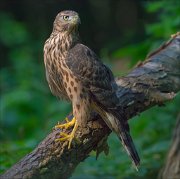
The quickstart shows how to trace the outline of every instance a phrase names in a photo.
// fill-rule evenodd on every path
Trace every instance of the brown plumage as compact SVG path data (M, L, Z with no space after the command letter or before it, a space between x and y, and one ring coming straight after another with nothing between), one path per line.
M46 76L51 90L54 95L71 101L73 110L74 119L66 124L56 126L59 127L69 127L74 125L73 132L69 135L62 133L62 137L59 139L60 141L69 140L69 148L72 140L74 138L77 127L85 123L89 116L91 110L94 110L101 115L104 120L110 129L116 133L120 139L128 154L131 158L136 167L139 165L140 161L139 157L129 132L129 127L125 116L116 93L118 87L115 81L112 73L108 67L103 64L91 49L79 42L78 27L80 20L78 14L73 11L62 11L57 16L54 22L53 32L49 38L45 43L44 48L44 60L46 71Z

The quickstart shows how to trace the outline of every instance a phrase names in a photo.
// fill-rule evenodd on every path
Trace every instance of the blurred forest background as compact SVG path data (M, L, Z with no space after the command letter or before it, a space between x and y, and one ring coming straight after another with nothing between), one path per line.
M52 24L57 13L62 10L69 9L79 12L81 18L80 33L82 42L95 51L101 58L113 71L116 76L125 75L139 60L143 60L149 52L156 48L163 42L169 39L170 35L177 32L180 27L180 0L149 1L137 0L38 0L34 1L26 0L1 0L0 5L0 47L1 51L0 56L1 65L0 72L0 81L1 101L0 112L1 116L0 123L0 172L5 171L22 157L33 149L51 130L58 120L62 120L71 110L70 104L60 101L51 94L46 81L43 60L43 46L45 41L49 36L52 30ZM108 141L110 148L110 152L108 156L101 154L97 161L93 152L87 160L79 165L72 177L74 179L85 178L117 178L121 179L142 178L146 179L151 178L157 178L158 173L164 162L166 153L170 145L171 138L176 119L180 111L180 94L172 101L167 103L165 107L155 107L130 120L131 132L139 152L142 161L140 171L136 172L131 166L131 162L124 152L118 139L112 133Z

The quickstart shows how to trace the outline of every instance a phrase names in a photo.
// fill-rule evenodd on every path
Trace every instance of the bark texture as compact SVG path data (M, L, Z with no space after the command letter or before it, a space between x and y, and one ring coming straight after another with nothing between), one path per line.
M174 134L172 139L172 143L168 153L165 165L161 171L160 174L159 179L180 179L180 112L177 119L177 122L175 127Z
M3 174L0 178L5 179L24 178L22 179L33 178L44 179L52 177L54 179L63 178L67 178L71 176L73 171L80 162L87 158L89 154L92 150L96 150L98 154L103 151L107 152L107 147L106 140L111 131L106 126L99 116L97 114L93 113L85 128L79 127L76 135L78 140L72 144L71 150L67 148L67 142L54 142L59 136L60 130L53 130L32 152L27 155ZM146 60L135 68L125 77L117 78L117 82L119 86L118 95L121 101L121 105L125 110L125 115L127 115L128 119L155 105L161 105L168 100L173 99L175 95L180 89L180 32L175 35L173 35L171 39L154 52L147 56Z

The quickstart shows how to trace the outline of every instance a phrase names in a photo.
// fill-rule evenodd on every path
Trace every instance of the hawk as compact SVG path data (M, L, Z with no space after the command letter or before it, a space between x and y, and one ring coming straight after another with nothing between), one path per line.
M64 141L68 140L69 142L68 148L70 148L73 139L78 126L85 123L85 121L90 117L90 111L95 111L100 115L111 130L116 133L135 166L140 165L140 160L129 131L127 120L116 93L118 88L111 70L101 62L101 61L91 49L79 42L78 26L80 23L80 19L77 12L68 10L60 12L56 17L53 26L53 30L50 36L46 41L44 47L44 60L46 72L46 77L51 91L55 96L69 100L72 102L73 116L75 117L69 122L56 126L56 128L66 128L73 127L71 134L61 133L60 141Z

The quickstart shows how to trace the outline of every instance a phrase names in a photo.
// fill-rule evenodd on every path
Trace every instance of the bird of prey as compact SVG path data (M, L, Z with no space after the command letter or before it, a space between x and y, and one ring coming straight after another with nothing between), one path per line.
M73 127L71 134L61 133L59 141L64 141L68 140L69 142L68 148L70 148L73 139L78 126L84 123L90 116L90 111L95 111L100 115L111 130L116 133L135 166L140 165L140 160L132 139L130 135L128 123L123 109L120 105L119 99L117 96L117 91L118 87L116 83L113 75L110 69L101 62L101 61L91 49L79 42L78 26L80 23L80 19L78 13L74 11L67 10L59 13L56 17L53 26L53 30L50 36L46 41L44 47L44 60L46 72L46 77L51 91L55 96L69 100L72 102L73 116L75 117L69 122L56 126L56 128L66 128Z

